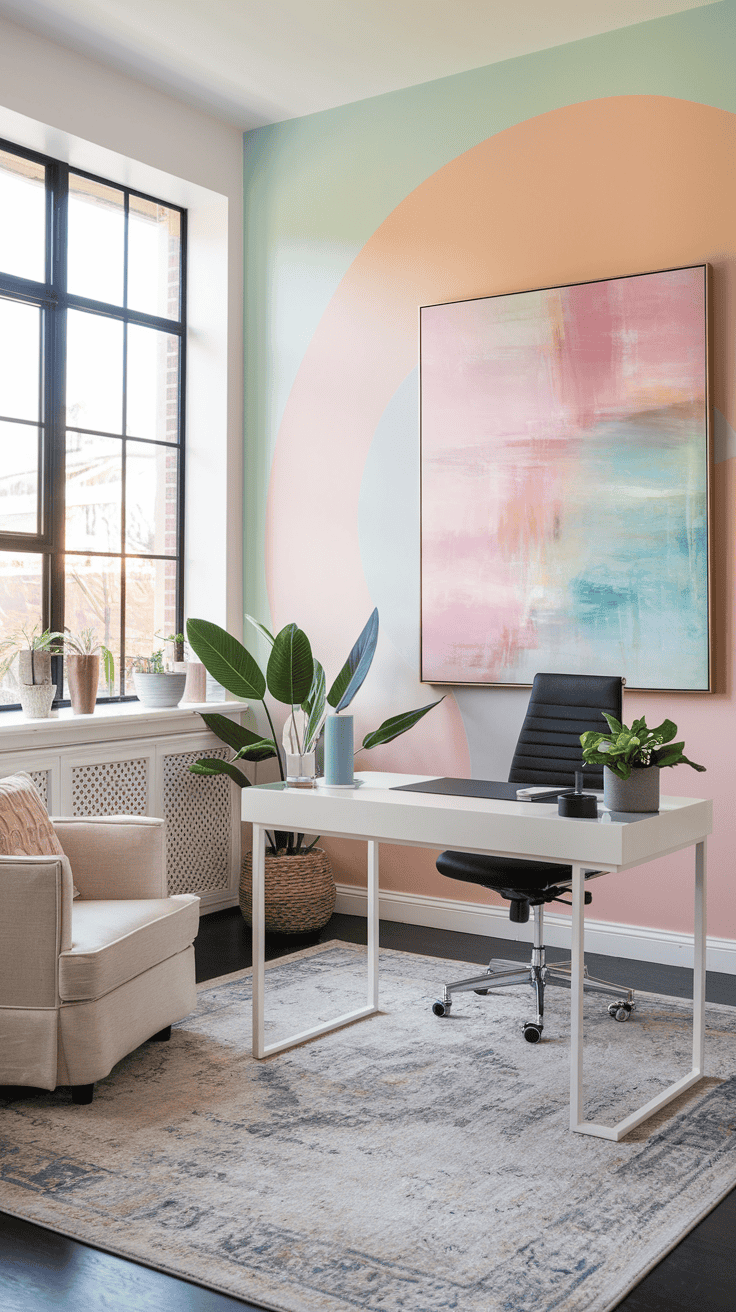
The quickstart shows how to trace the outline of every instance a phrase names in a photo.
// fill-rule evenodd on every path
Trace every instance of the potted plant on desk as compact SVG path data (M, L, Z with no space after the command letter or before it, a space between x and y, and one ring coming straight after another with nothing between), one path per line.
M241 698L261 703L272 734L266 738L218 714L200 713L208 728L235 751L232 760L203 759L189 767L192 772L206 776L228 774L241 788L250 784L237 763L276 759L281 779L285 781L284 764L276 742L276 733L266 701L266 693L289 708L284 735L287 754L300 757L300 771L308 767L308 758L315 756L328 708L346 709L364 682L375 653L378 635L378 613L375 609L328 692L325 672L319 661L314 659L307 634L291 623L274 636L263 625L247 617L271 648L265 675L247 649L221 627L200 619L188 620L187 633L190 645L212 676L228 691ZM267 835L265 916L267 932L304 934L321 928L330 919L335 903L335 888L329 861L316 838L307 842L306 835L275 831ZM391 741L411 728L439 702L393 716L363 738L360 752ZM246 922L251 923L252 887L251 854L245 855L240 888L240 906Z
M643 716L627 727L609 714L601 712L609 727L609 734L588 730L580 736L584 764L603 765L604 805L610 810L624 812L654 812L659 809L660 769L683 763L700 772L707 768L691 761L684 754L684 741L673 743L678 727L667 718L656 729L649 729Z

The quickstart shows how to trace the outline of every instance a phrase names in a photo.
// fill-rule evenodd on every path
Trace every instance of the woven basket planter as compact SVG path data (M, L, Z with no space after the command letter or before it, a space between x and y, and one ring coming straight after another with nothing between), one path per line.
M309 853L297 855L265 855L265 929L267 933L305 934L317 931L325 925L334 911L336 896L335 884L328 857L322 849L316 848ZM252 925L252 853L248 852L243 861L240 885L240 906L247 925Z

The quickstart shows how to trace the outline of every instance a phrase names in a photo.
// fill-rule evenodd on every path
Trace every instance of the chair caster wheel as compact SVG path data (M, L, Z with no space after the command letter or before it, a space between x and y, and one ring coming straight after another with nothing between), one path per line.
M523 1035L526 1041L530 1043L538 1043L541 1039L543 1026L532 1022L528 1022L523 1025Z
M485 988L474 989L474 993L480 996L488 996L490 990Z
M608 1008L609 1015L618 1022L623 1022L628 1021L632 1011L632 1004L624 1001L610 1004Z
M445 1003L437 999L432 1006L432 1011L435 1016L442 1017L449 1014L451 1003Z

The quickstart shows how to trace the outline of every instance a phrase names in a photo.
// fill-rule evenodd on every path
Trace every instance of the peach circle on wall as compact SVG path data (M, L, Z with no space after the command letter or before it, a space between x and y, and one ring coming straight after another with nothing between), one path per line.
M736 116L708 106L664 97L635 96L601 99L565 107L521 123L486 140L444 166L407 196L370 238L339 285L302 360L279 430L270 482L266 536L266 571L273 619L277 626L293 618L304 624L321 652L342 660L373 606L360 559L358 504L365 460L383 412L417 361L418 305L647 271L706 261L714 266L714 403L732 424L736 423L733 383L736 362L734 214L736 210ZM423 754L434 772L459 775L468 772L468 747L454 699L450 697L412 733L371 762L376 769L400 760L402 769L419 769ZM383 642L376 683L367 689L369 721L398 709L395 682L408 693L418 678L390 643ZM426 893L447 891L425 855L421 885ZM295 553L293 543L309 542L309 550ZM417 868L403 888L420 879Z

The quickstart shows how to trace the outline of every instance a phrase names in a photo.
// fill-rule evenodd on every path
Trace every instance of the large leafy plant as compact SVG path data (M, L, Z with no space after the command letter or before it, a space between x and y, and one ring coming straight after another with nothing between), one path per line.
M630 728L622 724L614 717L602 711L611 731L607 734L595 731L586 731L580 737L584 764L604 765L623 780L627 780L631 775L633 769L652 766L667 767L685 763L701 773L707 768L691 761L683 754L684 742L673 742L678 727L667 718L655 729L647 728L645 716L635 720Z
M256 762L276 758L282 781L285 776L265 693L289 707L293 737L301 755L315 749L330 707L337 713L346 709L361 687L369 671L377 645L379 621L377 608L372 614L328 691L324 667L314 658L308 636L292 622L275 635L251 617L246 617L271 648L265 675L245 646L218 625L197 618L187 621L187 634L190 646L209 672L226 690L243 699L261 702L272 734L265 738L219 714L202 713L202 718L213 733L234 750L232 760L205 758L189 766L192 773L209 776L227 774L242 788L250 783L236 763L240 761ZM389 742L411 729L437 702L390 717L375 730L364 736L360 752ZM292 853L303 851L304 836L277 832L269 838L271 852L282 850Z

